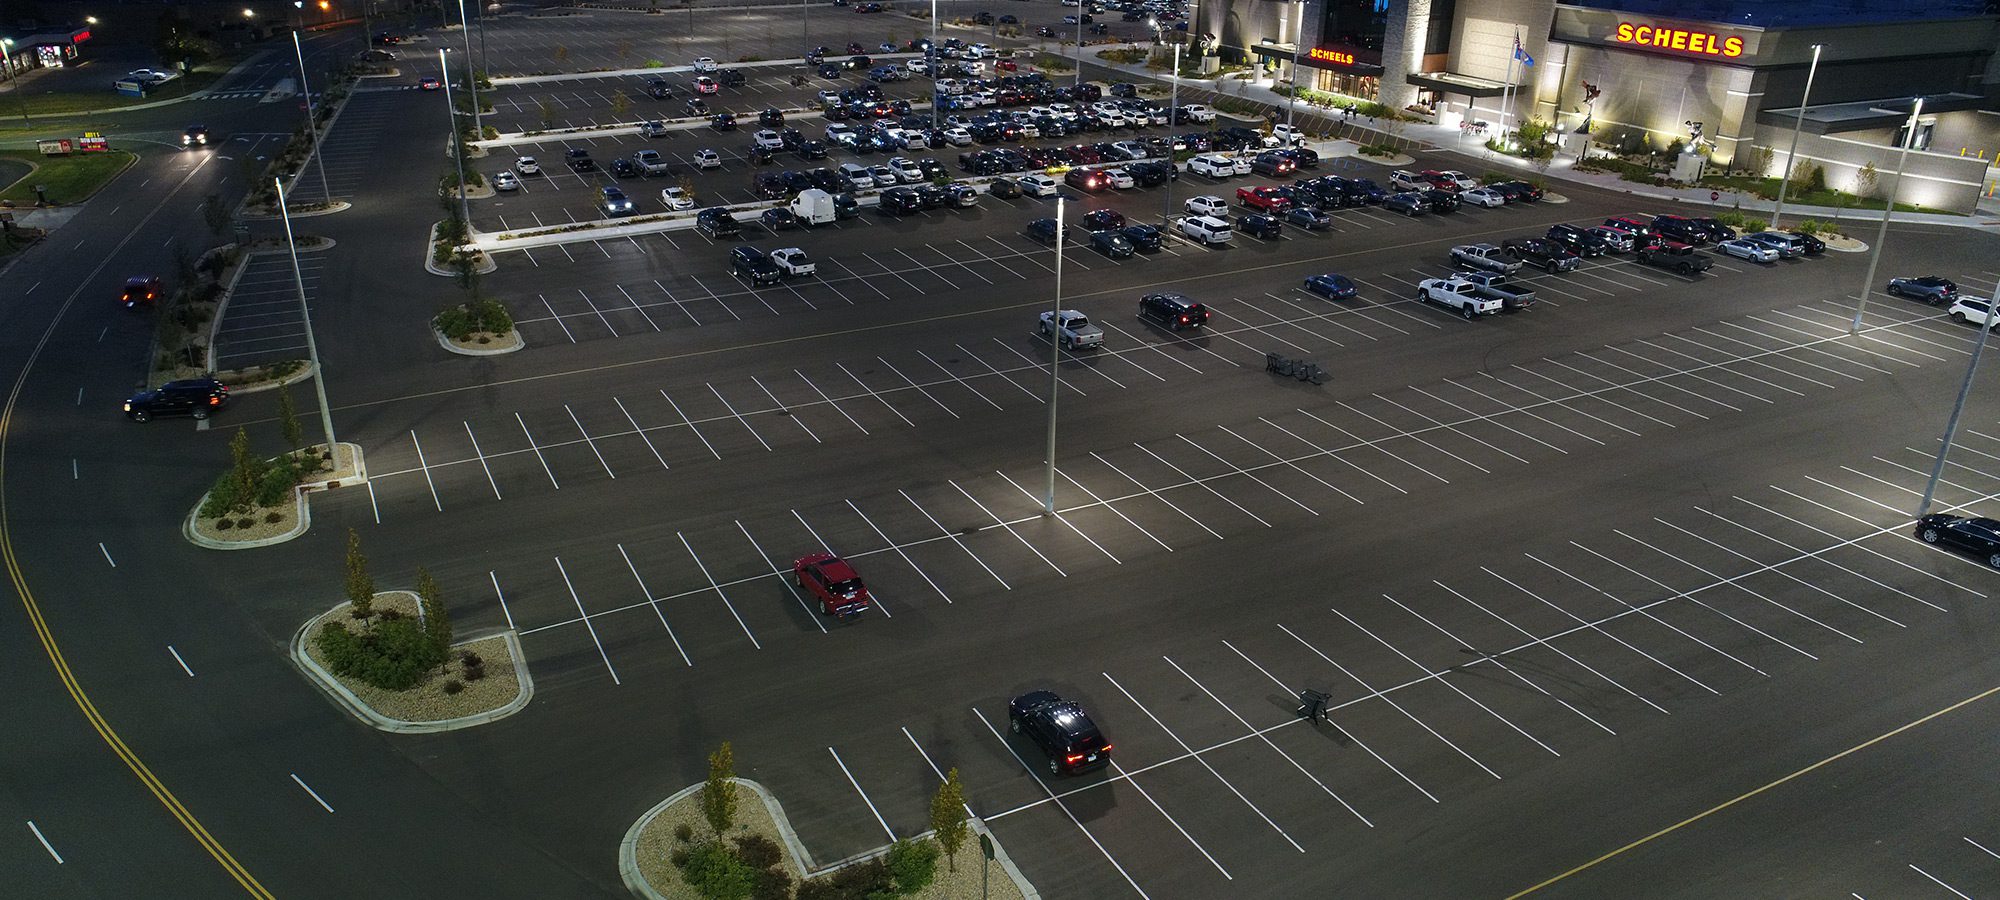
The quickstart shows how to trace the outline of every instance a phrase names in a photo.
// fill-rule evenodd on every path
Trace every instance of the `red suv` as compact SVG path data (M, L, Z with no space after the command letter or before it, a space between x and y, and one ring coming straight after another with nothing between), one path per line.
M859 614L872 606L872 598L859 575L849 563L839 557L826 553L816 553L797 559L794 565L794 575L799 586L811 594L820 604L826 614L841 618Z

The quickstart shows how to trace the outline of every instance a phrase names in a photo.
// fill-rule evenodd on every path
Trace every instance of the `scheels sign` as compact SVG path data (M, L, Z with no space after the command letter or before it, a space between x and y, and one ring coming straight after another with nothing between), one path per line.
M1713 33L1620 22L1611 36L1613 43L1633 46L1682 51L1722 58L1736 58L1742 56L1745 48L1743 38L1736 36L1724 36Z
M1345 52L1314 47L1307 50L1308 57L1318 61L1350 66L1355 65L1357 61L1354 54Z

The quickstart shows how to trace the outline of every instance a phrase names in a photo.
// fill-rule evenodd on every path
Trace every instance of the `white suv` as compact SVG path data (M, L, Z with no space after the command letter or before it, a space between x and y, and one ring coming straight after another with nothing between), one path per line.
M1960 297L1948 309L1948 317L1955 322L1962 324L1972 322L1984 325L1990 328L2000 324L2000 316L1995 316L1990 309L1987 301L1970 299Z
M1181 233L1201 243L1211 245L1228 243L1233 237L1232 225L1222 219L1211 216L1193 216L1179 220L1178 227Z
M1184 203L1184 209L1189 215L1199 217L1203 216L1221 218L1226 218L1228 214L1228 205L1226 200L1222 197L1210 195L1203 195L1187 199Z
M1204 154L1193 157L1188 163L1188 172L1216 178L1224 178L1233 177L1236 173L1235 161L1223 154Z
M1019 184L1024 194L1035 197L1052 196L1056 195L1060 190L1061 182L1053 176L1042 174L1034 174L1020 179Z

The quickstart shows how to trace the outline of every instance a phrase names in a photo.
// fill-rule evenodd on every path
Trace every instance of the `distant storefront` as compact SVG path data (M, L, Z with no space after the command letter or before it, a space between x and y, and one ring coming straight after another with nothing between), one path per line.
M45 31L28 34L0 34L0 48L4 48L4 54L0 54L0 77L9 78L34 68L60 68L76 64L79 58L79 47L93 36L87 27L60 31Z

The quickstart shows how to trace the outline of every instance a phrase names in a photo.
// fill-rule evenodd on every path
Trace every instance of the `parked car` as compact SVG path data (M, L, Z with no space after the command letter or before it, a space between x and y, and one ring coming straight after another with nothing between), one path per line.
M1450 258L1456 263L1476 269L1504 275L1512 274L1522 268L1522 263L1515 257L1504 252L1501 247L1488 243L1478 243L1453 246L1449 252Z
M1919 519L1916 526L1916 536L1925 543L1967 551L1982 559L1991 567L2000 568L2000 521L1982 517L1967 517L1944 514L1930 514Z
M1017 180L1003 177L995 179L988 184L988 194L996 198L1004 199L1019 198L1023 193Z
M703 170L718 168L722 167L722 161L718 153L711 149L699 149L692 155L692 159L698 169Z
M1394 194L1382 202L1384 210L1400 213L1412 217L1421 215L1428 211L1428 205L1421 194L1413 191L1407 191Z
M1891 295L1921 300L1931 305L1947 305L1958 298L1958 286L1950 280L1934 274L1916 277L1896 277L1889 280L1886 290Z
M1155 252L1162 249L1164 234L1158 227L1148 224L1130 224L1121 231L1139 252Z
M1296 206L1289 209L1284 213L1283 220L1292 225L1314 231L1327 230L1333 227L1332 217L1314 208L1306 206Z
M724 207L712 207L700 211L695 218L697 232L711 238L729 238L738 236L741 232L740 224L736 221L730 211Z
M1236 192L1237 200L1246 207L1266 211L1282 211L1291 205L1291 200L1276 187L1266 186L1239 188Z
M1504 205L1508 202L1505 196L1499 190L1489 187L1481 187L1465 191L1460 195L1463 202L1488 208L1496 208Z
M1141 319L1157 324L1171 331L1199 330L1209 321L1210 313L1203 305L1178 292L1161 292L1144 295L1140 300L1138 314Z
M1746 235L1742 239L1765 245L1777 250L1781 258L1788 259L1804 255L1804 243L1789 233L1770 231L1762 231Z
M1809 256L1814 256L1822 254L1826 251L1827 245L1825 241L1812 234L1804 232L1783 232L1799 240L1802 246L1802 254ZM1733 230L1729 234L1734 235Z
M1504 308L1502 299L1482 296L1474 284L1459 277L1425 279L1419 282L1417 296L1419 300L1436 303L1455 310L1468 320L1484 315L1496 314Z
M1563 245L1583 257L1597 257L1609 252L1611 248L1604 235L1589 229L1567 224L1557 224L1550 227L1546 235L1548 239Z
M602 210L607 216L620 217L633 215L637 213L636 205L625 195L621 189L613 186L605 186L600 189L600 205Z
M846 560L829 553L815 553L797 559L794 564L793 574L797 585L814 599L825 614L843 619L866 611L872 604L872 597L859 574Z
M1050 775L1077 774L1109 766L1113 746L1104 739L1100 730L1080 706L1050 691L1034 691L1010 700L1008 714L1010 732L1028 738L1047 756Z
M502 171L493 177L493 186L496 191L509 192L519 190L521 185L517 176L512 171Z
M591 157L588 148L569 148L564 155L567 163L573 171L581 173L593 171L597 168L595 162Z
M1636 236L1631 232L1621 229L1604 226L1594 226L1585 230L1598 237L1611 252L1624 252L1633 250L1637 244Z
M519 156L515 162L514 170L523 175L529 175L540 174L541 170L537 161L533 156Z
M1713 266L1714 258L1697 252L1692 246L1674 241L1660 239L1635 249L1635 258L1642 263L1672 270L1687 277L1707 270Z
M1576 252L1555 241L1541 238L1505 239L1501 244L1501 251L1507 258L1518 260L1525 264L1536 265L1551 273L1573 271L1581 265L1581 258Z
M1025 227L1024 234L1032 239L1045 243L1051 244L1055 242L1060 231L1057 220L1053 218L1041 218L1030 221Z
M168 382L155 389L138 393L124 402L123 411L131 421L143 423L154 417L164 415L187 415L196 419L205 419L225 405L228 399L228 388L214 378L198 378Z
M784 230L789 230L799 227L799 220L788 208L780 207L763 210L759 217L759 224L768 230L774 232Z
M1283 234L1283 224L1276 214L1248 214L1233 222L1234 230L1265 240L1280 239Z
M1180 219L1177 224L1179 231L1185 236L1205 245L1226 244L1233 238L1233 230L1231 224L1225 220L1215 216L1195 215Z
M667 211L683 211L695 208L695 203L691 196L681 187L666 187L661 190L660 198Z
M1989 328L2000 325L2000 316L1996 316L1990 308L1987 301L1959 297L1952 302L1947 312L1948 317L1956 323L1963 324L1975 321Z
M1059 191L1062 183L1054 177L1044 174L1036 174L1023 177L1018 182L1023 194L1033 197L1044 197L1055 196Z
M775 284L783 280L784 272L762 249L749 245L737 245L730 250L731 273L747 279L755 285Z
M1329 273L1306 277L1303 288L1310 292L1329 299L1352 299L1358 295L1358 289L1352 281L1344 276L1336 273Z
M1054 335L1063 348L1068 350L1093 349L1101 346L1104 334L1102 328L1092 323L1080 312L1073 310L1039 313L1038 332L1045 337Z
M1781 257L1777 249L1752 241L1741 239L1731 239L1716 244L1715 249L1722 254L1756 262L1765 263L1775 262Z
M1522 201L1529 202L1537 202L1543 199L1545 195L1543 189L1525 181L1507 181L1487 186L1503 193L1512 202Z
M1191 216L1209 216L1219 218L1226 218L1228 211L1228 204L1223 198L1211 195L1201 195L1186 199L1183 204L1184 211Z

